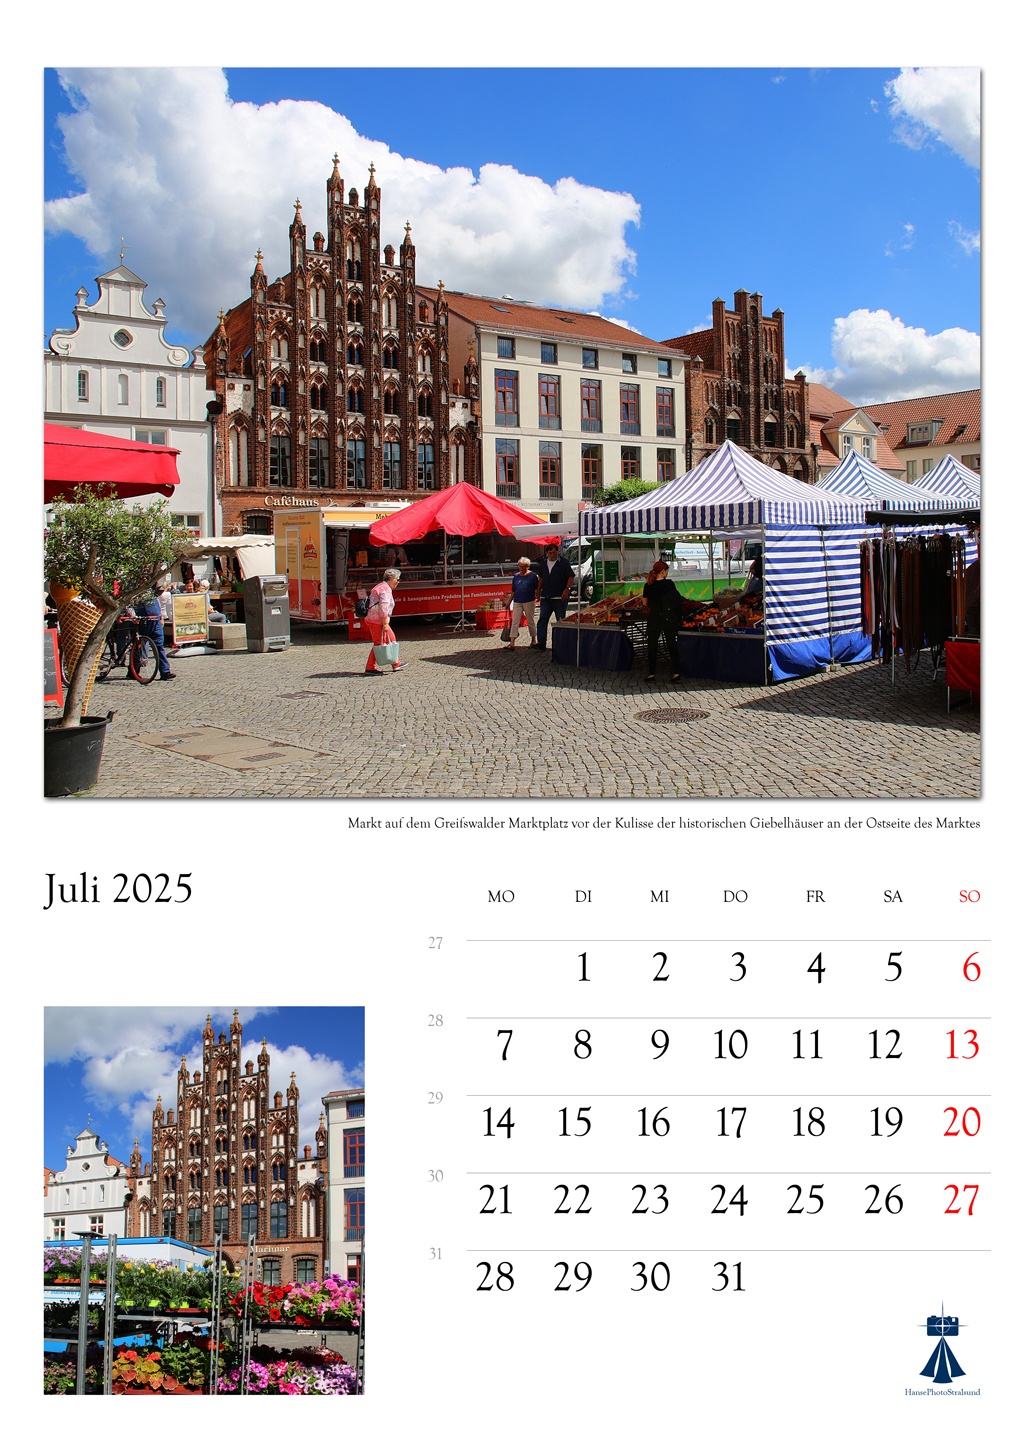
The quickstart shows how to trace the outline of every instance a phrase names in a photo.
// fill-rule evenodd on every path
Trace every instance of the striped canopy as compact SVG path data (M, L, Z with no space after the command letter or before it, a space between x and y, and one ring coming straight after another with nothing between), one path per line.
M889 475L861 454L851 450L836 468L815 484L817 490L841 496L865 499L872 502L872 508L901 509L931 509L960 503L952 493L948 495L937 490L928 491Z
M917 488L929 492L955 496L960 503L980 500L980 477L950 454L946 454L938 464L917 482Z
M846 496L827 497L805 483L771 469L728 440L692 470L646 494L619 504L595 508L582 514L582 531L587 535L666 534L767 524L800 525L835 525L861 522L866 506L865 500Z

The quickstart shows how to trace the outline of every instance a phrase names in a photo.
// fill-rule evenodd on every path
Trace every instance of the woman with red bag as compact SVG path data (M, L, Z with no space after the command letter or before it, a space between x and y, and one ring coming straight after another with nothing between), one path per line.
M390 618L394 609L393 593L402 576L397 568L387 568L384 573L383 580L370 591L369 604L366 620L373 644L368 656L364 675L380 675L389 663L393 671L404 667L406 662L399 660L399 647L390 624Z

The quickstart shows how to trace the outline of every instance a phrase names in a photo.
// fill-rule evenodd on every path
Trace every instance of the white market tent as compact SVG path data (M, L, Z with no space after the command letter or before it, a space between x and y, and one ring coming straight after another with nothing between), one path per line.
M770 468L728 440L691 471L649 493L621 503L581 513L581 530L584 535L624 535L743 532L760 531L764 556L765 656L775 680L811 673L835 662L852 662L870 657L870 641L861 631L860 594L860 542L864 535L866 499L824 492Z
M198 537L182 554L183 559L190 560L217 555L236 557L243 580L255 575L275 575L275 554L273 537L251 534L236 536L212 537Z
M917 488L934 494L953 495L959 503L975 503L980 500L980 477L950 454L946 454L938 464L917 482Z
M836 468L815 484L814 489L839 496L854 497L870 501L875 508L908 510L913 509L931 509L962 504L962 499L952 492L947 494L937 488L929 490L891 476L856 451L850 451Z

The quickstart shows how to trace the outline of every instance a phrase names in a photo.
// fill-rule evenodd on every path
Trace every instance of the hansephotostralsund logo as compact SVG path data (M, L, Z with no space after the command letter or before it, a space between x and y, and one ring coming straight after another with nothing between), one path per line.
M958 1316L945 1316L943 1303L942 1314L929 1316L925 1324L927 1336L938 1337L938 1342L932 1351L924 1367L919 1373L937 1384L949 1384L953 1379L964 1375L966 1371L959 1364L948 1342L948 1337L958 1337L960 1326Z

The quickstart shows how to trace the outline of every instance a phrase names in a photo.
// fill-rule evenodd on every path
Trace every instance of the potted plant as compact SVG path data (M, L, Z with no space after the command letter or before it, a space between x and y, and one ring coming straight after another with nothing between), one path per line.
M149 592L180 556L191 537L173 522L164 500L150 506L127 507L115 494L82 486L75 490L73 501L56 502L45 540L45 571L48 584L64 594L76 591L84 598L66 599L58 608L68 681L62 718L44 722L45 795L73 794L94 784L98 776L107 717L85 715L96 669L111 628L123 610Z

